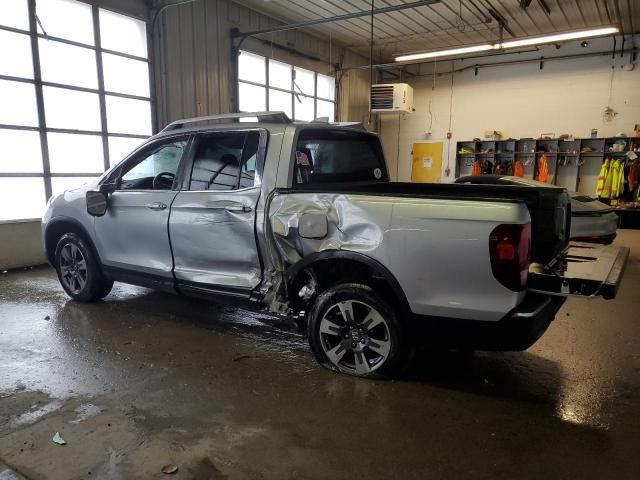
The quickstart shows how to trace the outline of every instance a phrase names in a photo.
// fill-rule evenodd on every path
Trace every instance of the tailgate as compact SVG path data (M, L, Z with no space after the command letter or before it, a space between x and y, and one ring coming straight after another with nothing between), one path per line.
M544 266L538 263L532 263L529 268L528 289L536 292L564 296L579 296L592 297L601 296L606 299L611 299L615 298L629 255L629 248L577 242L570 242L567 247L550 262Z

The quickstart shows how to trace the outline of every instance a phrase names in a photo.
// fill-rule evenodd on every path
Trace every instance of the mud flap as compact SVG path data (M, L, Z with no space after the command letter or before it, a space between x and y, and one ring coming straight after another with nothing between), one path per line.
M530 265L528 279L528 290L551 295L565 296L596 297L600 296L606 299L614 299L619 286L628 260L629 248L577 242L570 242L566 248L549 263L544 266L536 262Z

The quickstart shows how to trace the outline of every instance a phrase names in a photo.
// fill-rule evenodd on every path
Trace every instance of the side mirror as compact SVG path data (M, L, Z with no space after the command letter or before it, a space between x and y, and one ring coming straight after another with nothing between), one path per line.
M106 212L108 204L108 200L107 193L102 191L91 190L86 192L86 197L87 211L90 215L99 217L104 215Z

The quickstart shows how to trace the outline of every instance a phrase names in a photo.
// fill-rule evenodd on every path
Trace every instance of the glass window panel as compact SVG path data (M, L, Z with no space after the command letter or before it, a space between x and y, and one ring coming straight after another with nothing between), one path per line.
M102 54L105 90L118 93L122 93L146 97L150 97L149 80L149 68L146 62L131 59L110 54Z
M335 100L335 82L333 77L327 76L321 74L317 74L317 97L331 100Z
M48 36L63 38L90 45L94 45L94 38L92 12L90 5L76 1L70 0L37 0L36 11L42 27L38 26L38 32L43 33L43 28Z
M101 137L96 135L86 135L55 133L47 133L48 143L50 167L51 172L56 173L102 173L104 170L104 157Z
M384 160L378 140L365 132L344 131L341 135L337 135L329 130L308 128L301 131L298 137L296 147L296 160L294 178L295 184L317 184L366 180L371 181L388 181Z
M192 172L190 183L190 190L194 191L209 190L236 190L239 180L240 166L246 141L246 133L218 133L201 138L194 156Z
M269 86L292 90L292 69L291 65L273 60L269 60Z
M114 133L150 135L152 130L151 123L151 110L149 101L124 98L106 95L107 126L109 132Z
M52 194L55 195L60 194L68 190L71 190L94 182L100 177L52 177L51 180L52 190Z
M106 10L100 9L100 31L102 48L116 51L140 57L147 58L147 44L146 25L144 21L124 15Z
M25 30L29 30L29 21L27 0L0 0L0 25L3 25Z
M317 111L316 116L317 118L322 117L328 117L330 122L334 122L334 104L335 103L321 100L317 100Z
M4 124L26 126L38 126L38 119L34 85L25 83L0 80L0 124Z
M157 147L138 160L138 162L128 166L122 175L119 188L123 190L170 190L174 179L187 142L186 140L180 140ZM161 173L165 173L170 175L165 175L155 178Z
M45 208L45 200L44 183L43 178L0 178L0 221L7 220L14 220L36 218L41 218Z
M110 165L113 166L123 159L145 141L141 139L122 137L115 137L111 136L108 138L109 156Z
M99 102L98 94L70 90L61 88L44 86L43 91L46 123L48 127L53 128L76 129L80 130L101 131L101 124Z
M239 103L240 111L245 112L249 112L266 111L266 88L240 82L239 85Z
M303 93L309 95L315 95L315 89L314 72L301 68L295 67L294 90L298 93Z
M10 76L26 78L33 78L33 67L31 51L31 41L29 35L0 30L0 74ZM0 16L2 15L0 10Z
M292 118L292 93L282 92L277 90L269 89L269 111L282 111L286 113L289 118Z
M94 50L44 39L39 39L39 47L42 81L96 89L98 88L97 69L95 54Z
M266 73L265 71L266 61L265 57L242 51L239 53L238 67L240 80L247 80L255 83L266 84Z
M4 129L0 129L0 172L7 173L42 173L43 170L39 132Z
M314 120L314 99L311 97L306 97L301 95L297 95L294 100L294 114L295 120L308 121Z

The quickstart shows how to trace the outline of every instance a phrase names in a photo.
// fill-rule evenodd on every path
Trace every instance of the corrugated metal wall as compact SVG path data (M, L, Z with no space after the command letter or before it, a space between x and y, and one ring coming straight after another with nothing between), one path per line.
M176 119L231 111L232 92L235 87L232 72L231 29L235 27L242 31L268 28L280 23L264 15L228 0L198 0L193 3L169 8L160 17L153 33L154 53L154 69L157 104L157 116L159 128ZM322 73L332 74L332 64L339 62L346 66L367 64L367 60L335 46L329 38L321 39L298 30L262 36L260 40L250 38L243 43L242 48ZM351 71L344 76L339 97L339 120L362 121L366 116L368 108L369 73L362 71Z

